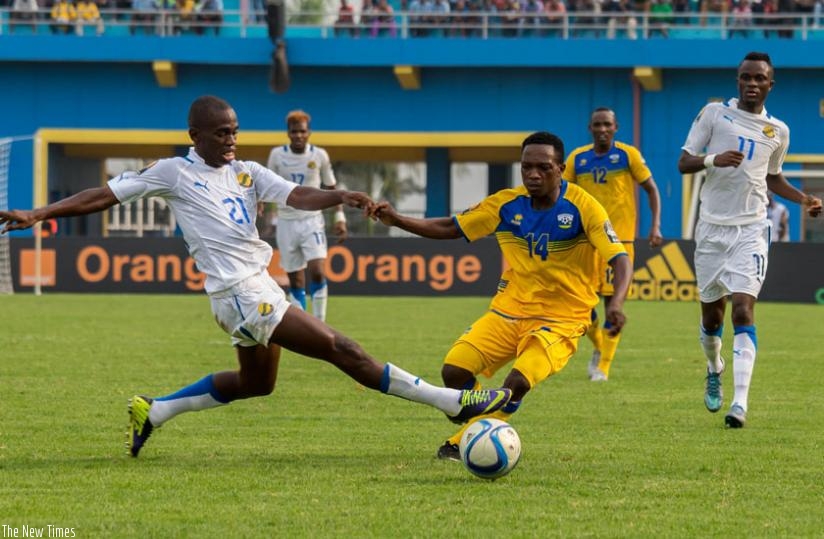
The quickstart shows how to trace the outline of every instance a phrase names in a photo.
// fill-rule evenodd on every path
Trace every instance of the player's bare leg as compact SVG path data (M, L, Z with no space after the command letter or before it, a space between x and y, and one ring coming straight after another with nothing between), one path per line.
M465 391L434 386L390 363L383 364L376 361L363 350L359 344L304 311L290 307L273 333L270 342L284 347L299 354L325 361L332 364L365 387L403 398L435 407L444 412L452 421L463 422L473 417L499 409L510 401L510 390Z

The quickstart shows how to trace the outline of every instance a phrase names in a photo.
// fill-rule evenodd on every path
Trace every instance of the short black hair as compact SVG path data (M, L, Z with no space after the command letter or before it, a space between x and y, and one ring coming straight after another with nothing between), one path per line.
M522 144L522 153L526 146L535 144L552 146L555 150L555 156L559 163L563 163L565 158L564 142L558 136L548 132L540 131L531 134L525 138Z
M214 111L222 111L232 109L231 105L223 99L216 96L209 95L205 95L197 98L190 106L188 117L188 127L193 128L200 127L202 122Z
M758 61L762 61L766 63L771 67L773 67L769 54L760 52L749 52L742 61Z

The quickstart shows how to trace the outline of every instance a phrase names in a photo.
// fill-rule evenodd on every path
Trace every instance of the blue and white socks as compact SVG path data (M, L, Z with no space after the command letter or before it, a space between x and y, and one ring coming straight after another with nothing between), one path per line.
M734 326L733 352L734 394L733 405L740 405L746 412L748 405L748 396L757 350L757 342L755 326Z
M461 391L454 389L434 386L394 365L386 363L381 381L380 392L400 397L408 400L433 406L450 416L458 415L462 408L460 403Z
M202 410L228 404L229 400L220 395L214 387L212 373L200 380L172 394L162 397L155 398L149 410L149 419L154 426L158 427L168 420L183 412Z
M312 312L314 316L322 321L325 321L327 304L328 290L327 281L324 279L321 283L309 282L309 291L312 303Z

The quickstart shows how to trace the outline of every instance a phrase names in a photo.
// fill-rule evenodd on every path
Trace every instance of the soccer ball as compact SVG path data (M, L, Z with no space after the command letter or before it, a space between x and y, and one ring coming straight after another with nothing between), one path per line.
M521 455L521 444L519 436L512 426L502 420L490 418L486 418L475 421L467 428L461 438L459 448L461 461L469 471L480 478L489 479L496 479L509 473L516 467Z

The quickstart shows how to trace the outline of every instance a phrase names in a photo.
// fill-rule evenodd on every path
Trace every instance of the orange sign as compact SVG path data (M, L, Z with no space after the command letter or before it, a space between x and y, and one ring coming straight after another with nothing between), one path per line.
M34 286L38 283L35 269L36 261L36 250L32 249L21 249L20 254L20 271L19 273L21 286ZM42 249L40 259L40 272L41 270L40 283L41 286L56 286L56 251L53 249Z

